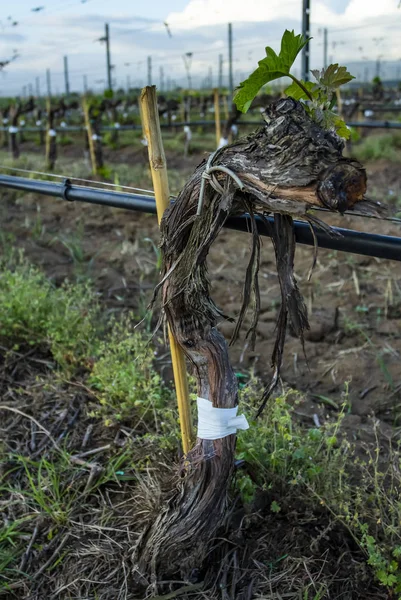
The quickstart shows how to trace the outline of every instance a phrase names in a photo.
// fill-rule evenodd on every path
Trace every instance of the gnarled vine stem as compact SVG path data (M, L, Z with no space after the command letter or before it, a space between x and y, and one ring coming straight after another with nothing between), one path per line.
M311 206L322 206L342 212L361 202L367 211L374 211L374 206L362 200L366 190L366 173L359 163L342 156L343 142L333 133L323 130L309 118L301 104L291 99L282 99L268 107L264 113L265 125L258 131L214 153L213 163L234 172L244 186L241 191L231 176L222 171L214 172L220 186L205 185L202 213L196 215L205 161L196 170L164 217L161 224L163 265L162 276L162 305L171 330L193 367L198 387L198 395L211 401L216 408L231 408L238 403L238 390L235 374L229 361L226 342L216 326L223 314L210 297L206 261L209 250L228 217L246 212L251 216L251 253L244 283L243 304L234 334L236 340L248 307L252 300L254 315L248 335L254 340L259 310L259 294L258 279L260 245L254 216L274 214L274 225L271 232L274 246L282 299L272 360L274 375L261 403L266 400L278 379L282 359L287 321L302 341L304 329L308 327L307 311L293 273L295 246L292 216L304 218L314 226L329 227L307 213ZM179 572L186 578L200 565L225 511L227 487L233 470L235 443L235 435L212 441L199 439L187 457L176 487L155 522L144 533L136 551L136 568L145 576L158 577Z

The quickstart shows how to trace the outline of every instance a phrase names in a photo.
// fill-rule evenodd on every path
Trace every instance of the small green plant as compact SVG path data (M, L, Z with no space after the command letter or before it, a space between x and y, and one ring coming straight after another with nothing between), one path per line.
M35 461L21 455L17 457L18 462L22 465L28 484L28 488L24 493L27 505L33 513L39 513L46 514L53 520L56 525L63 525L67 523L69 514L78 495L79 489L71 485L71 481L73 473L68 454L63 452L58 454L57 460L48 460L42 457L39 461Z
M366 456L361 457L342 433L342 423L349 406L349 383L346 382L343 396L344 402L336 418L320 427L303 428L294 419L294 410L302 399L298 394L291 392L270 400L267 409L261 418L251 424L250 429L238 436L237 458L243 459L252 467L253 479L244 472L237 477L236 485L245 504L252 502L257 489L274 490L281 501L273 500L270 505L270 511L281 512L287 499L294 495L304 508L308 505L314 510L318 507L325 507L333 519L347 529L364 554L378 581L393 592L393 598L401 598L401 535L399 524L401 517L401 504L399 500L399 491L401 487L399 448L391 450L383 469L380 460L380 442L376 434L376 447L367 451ZM240 392L242 405L248 414L255 412L260 392L258 380L251 376L249 385ZM373 430L377 432L377 424L373 420Z
M54 287L41 271L27 262L22 255L8 257L9 266L0 270L0 337L11 341L14 348L19 345L47 346L55 359L62 367L68 369L86 362L95 352L96 339L95 331L98 327L99 306L96 295L88 283L71 284L67 282L58 288Z
M399 162L401 159L401 135L398 133L387 133L380 135L370 136L364 139L357 145L353 149L353 154L360 160L364 162L383 159L393 162Z
M74 140L72 137L65 134L63 134L59 137L58 142L58 144L61 146L65 146L74 144Z
M105 425L111 425L116 422L125 420L134 414L139 415L145 426L150 421L153 425L151 429L161 431L173 415L167 410L171 397L171 393L163 383L160 375L156 373L153 367L154 352L143 336L135 331L132 318L128 316L119 322L115 321L112 325L112 331L108 338L101 343L99 349L99 358L94 364L88 383L95 390L100 406L95 413L103 415Z
M238 109L246 113L259 90L266 84L282 77L289 77L293 83L284 91L287 95L297 100L309 101L311 105L304 105L307 111L315 121L325 129L336 131L338 135L346 139L350 137L350 132L343 120L332 110L336 101L336 90L342 85L349 82L354 78L345 67L341 67L337 64L330 65L325 69L311 71L317 82L304 81L295 77L291 70L297 56L311 38L306 39L301 35L295 35L294 31L285 30L281 43L281 49L278 55L271 47L266 46L266 57L259 61L259 66L244 82L240 83L234 97L234 101Z

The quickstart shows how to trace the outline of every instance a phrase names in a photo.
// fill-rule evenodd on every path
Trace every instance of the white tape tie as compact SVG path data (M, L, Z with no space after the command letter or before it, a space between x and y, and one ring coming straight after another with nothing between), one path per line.
M191 130L189 126L185 125L184 128L184 133L186 134L186 138L189 142L192 138L192 134Z
M66 121L65 123L64 121L60 123L61 128L62 127L66 127L67 126Z
M116 122L115 124L114 122L114 128L116 128L116 129L120 128L120 123Z
M368 109L364 111L364 116L368 118L375 116L374 115L374 111Z
M232 135L237 135L238 133L238 128L236 124L233 124L231 127L231 132L234 134Z
M220 140L218 147L218 149L219 149L227 145L228 145L228 139L227 139L223 137L221 137Z
M7 124L9 122L8 118L3 118L3 124Z
M174 122L177 118L177 116L173 114L171 118Z
M92 136L92 140L96 141L101 139L100 136L96 135L98 134L93 134Z
M146 138L144 136L141 140L142 145L147 146L148 146L148 142Z
M49 129L48 132L48 136L50 137L54 137L58 134L57 133L54 129Z
M15 134L19 132L18 127L14 126L10 126L8 130L10 134Z
M42 121L41 120L37 120L36 122L36 126L39 127L42 125Z
M22 128L25 124L25 120L21 120L19 124Z
M214 440L226 437L235 434L239 430L247 430L249 425L245 415L237 415L238 410L238 406L226 409L213 407L213 403L204 398L197 397L198 419L198 429L197 436L202 439Z

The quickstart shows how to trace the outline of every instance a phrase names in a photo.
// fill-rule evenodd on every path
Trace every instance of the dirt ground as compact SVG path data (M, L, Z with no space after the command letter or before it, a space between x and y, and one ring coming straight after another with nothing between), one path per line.
M401 263L320 249L317 263L310 282L308 276L312 260L312 248L298 245L295 269L298 282L308 307L311 329L306 335L305 356L298 340L288 334L282 375L283 385L298 389L306 393L301 416L308 421L322 417L344 401L344 383L349 382L346 401L349 407L346 422L352 437L366 436L366 418L374 413L381 422L382 430L386 437L397 435L401 422L401 380L400 363L401 341ZM158 276L156 267L158 236L157 220L150 215L90 205L66 203L56 199L20 194L16 203L12 193L2 189L3 217L1 227L12 233L34 263L42 265L48 275L58 283L66 277L72 277L77 268L84 269L93 279L109 305L131 307L142 314ZM262 308L255 351L250 351L244 338L231 349L232 360L239 371L252 369L266 381L270 375L270 362L280 295L271 241L264 237L260 273ZM249 253L249 240L247 234L224 229L213 248L208 262L214 300L228 315L236 317L241 303L241 288ZM367 165L369 194L378 200L401 196L401 176L393 163L377 162ZM399 236L399 224L371 219L329 216L329 222L342 227ZM202 154L192 155L185 159L175 153L168 153L168 166L184 179L201 160ZM129 164L135 154L135 165L143 164L144 177L148 176L146 150L125 148L112 154L114 162ZM233 329L232 323L224 322L219 326L228 339ZM70 157L74 147L68 146L59 151ZM80 253L78 263L74 251Z
M305 355L298 339L288 333L282 373L282 384L285 389L291 387L303 392L303 400L295 409L298 418L310 427L335 416L344 400L347 406L343 425L351 441L362 444L372 442L375 435L370 417L375 416L382 447L399 439L401 428L401 263L320 249L317 263L310 281L308 275L312 261L313 248L298 245L295 272L308 308L311 328L306 334ZM91 277L105 305L112 311L130 307L140 319L144 317L153 288L158 279L158 227L154 216L117 209L74 203L1 189L1 231L13 235L17 246L58 285L66 278ZM332 578L333 584L327 597L316 588L311 598L384 599L387 593L374 584L359 550L341 527L330 523L326 513L309 518L298 513L293 500L282 500L282 512L277 516L267 509L272 499L269 492L261 496L258 515L247 516L240 510L230 514L230 523L237 520L246 523L241 534L227 532L227 539L215 548L205 577L212 586L226 578L228 593L220 583L213 598L250 600L265 597L259 589L252 589L252 573L258 571L266 556L286 559L288 546L293 549L286 570L294 581L310 569L314 583ZM266 236L263 240L260 280L262 310L255 349L251 350L244 338L247 322L241 340L229 350L236 370L246 377L251 369L267 383L271 375L270 364L280 297L272 244ZM225 313L235 317L241 305L242 285L250 249L248 235L225 229L218 238L209 256L209 271L213 298ZM401 174L391 162L366 164L372 197L383 200L401 197ZM330 216L330 224L390 235L400 235L399 224L347 216ZM112 151L105 156L111 163L142 166L144 182L149 178L145 149L136 147ZM199 152L184 158L177 153L167 152L168 164L175 182L185 179L203 157ZM116 532L109 544L101 548L108 561L105 568L110 572L119 568L118 555L128 556L130 546L124 536ZM296 598L288 593L274 562L269 565L269 598ZM52 401L41 408L54 424L65 407ZM72 390L68 415L72 420L77 410L83 416L85 409ZM64 158L82 161L82 150L67 146L59 151ZM121 531L132 525L133 508L121 514ZM92 559L89 553L79 559L89 582ZM94 445L112 442L104 432L94 429ZM165 379L171 379L171 364L165 360L158 365ZM229 340L234 325L225 320L219 326ZM101 599L123 597L117 588ZM334 572L335 557L349 556ZM96 543L98 534L94 531L86 540L88 545ZM131 491L128 485L121 493L122 500L129 499ZM205 598L202 594L196 595L196 586L185 597ZM82 416L79 432L85 432L87 423ZM33 383L37 374L32 367L29 375ZM71 533L78 538L82 534L78 527ZM72 437L71 448L81 440ZM248 573L245 586L242 568ZM10 593L6 598L19 597ZM42 600L40 594L31 597Z

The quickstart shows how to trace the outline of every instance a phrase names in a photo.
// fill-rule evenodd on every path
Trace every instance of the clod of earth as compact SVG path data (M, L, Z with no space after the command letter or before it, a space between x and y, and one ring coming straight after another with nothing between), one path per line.
M210 297L206 262L208 251L228 217L245 213L250 214L252 247L244 282L243 303L231 342L236 340L247 309L252 302L253 320L247 335L254 343L260 305L258 278L260 243L254 216L274 215L274 224L271 229L282 299L272 360L273 377L261 400L261 410L278 381L288 321L303 345L303 333L309 327L306 307L297 286L293 271L295 248L293 217L306 219L310 225L330 230L329 226L317 219L310 209L317 206L340 212L352 209L358 202L358 212L375 213L377 207L363 198L366 191L366 174L360 162L342 156L344 144L336 134L323 129L309 118L301 103L287 97L270 105L263 114L265 125L259 130L216 152L208 164L229 169L242 181L242 190L227 172L213 171L207 178L201 215L196 216L202 179L206 168L206 160L196 170L164 217L161 224L163 265L161 281L154 293L162 290L162 307L172 332L194 368L199 396L208 399L218 408L231 408L238 404L238 387L234 371L229 361L226 341L216 326L223 314ZM135 553L136 569L146 582L159 580L180 572L187 580L201 566L210 542L222 521L227 503L227 490L234 468L235 435L231 435L222 439L212 440L199 439L186 458L175 487L155 522L144 531Z

